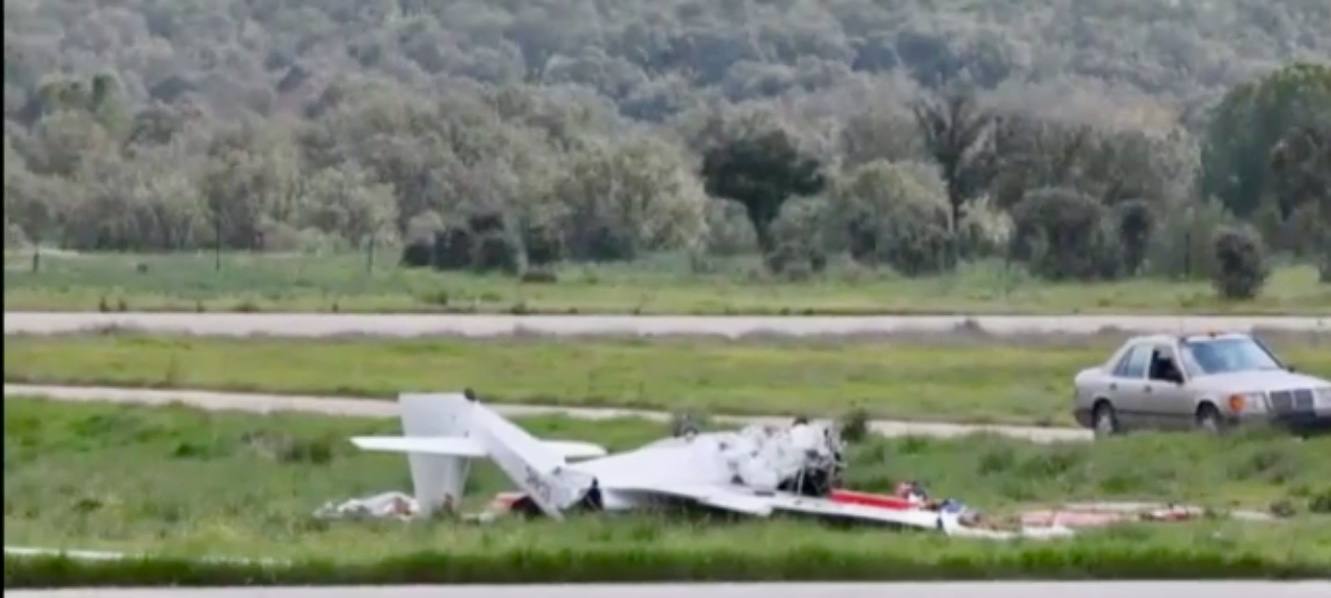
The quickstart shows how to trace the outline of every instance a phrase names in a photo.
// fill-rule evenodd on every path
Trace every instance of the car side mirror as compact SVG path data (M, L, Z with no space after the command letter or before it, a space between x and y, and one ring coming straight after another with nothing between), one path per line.
M1291 364L1286 364L1286 370L1292 373L1297 373L1298 371L1297 367L1295 365Z

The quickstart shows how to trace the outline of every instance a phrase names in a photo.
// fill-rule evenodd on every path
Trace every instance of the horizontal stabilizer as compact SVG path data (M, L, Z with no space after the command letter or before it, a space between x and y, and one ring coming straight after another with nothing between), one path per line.
M480 443L470 438L434 436L426 437L394 437L364 436L351 438L355 446L365 450L426 454L435 455L474 458L485 458L489 454ZM569 459L587 458L605 456L605 448L589 443L570 441L542 441L542 445L563 457Z
M479 443L466 437L353 437L352 442L358 447L365 450L412 453L474 458L486 457L487 453Z

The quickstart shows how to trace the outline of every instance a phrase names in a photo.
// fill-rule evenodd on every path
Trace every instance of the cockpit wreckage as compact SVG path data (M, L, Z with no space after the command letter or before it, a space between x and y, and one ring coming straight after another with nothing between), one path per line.
M603 448L589 443L537 439L483 404L463 394L403 394L399 396L403 437L365 436L350 439L362 450L406 453L414 488L413 516L456 510L462 499L471 459L491 459L519 491L500 496L508 510L562 519L567 513L583 510L624 511L668 505L683 505L759 517L785 514L829 520L933 531L955 536L990 538L1045 538L1071 535L1071 528L1061 525L1019 525L1011 529L997 529L958 501L931 501L919 487L907 483L890 495L855 492L838 487L844 465L840 434L831 422L796 421L788 427L754 425L735 431L690 434L660 440L630 451L608 455ZM403 505L402 497L383 497L384 505ZM366 510L359 501L353 510Z

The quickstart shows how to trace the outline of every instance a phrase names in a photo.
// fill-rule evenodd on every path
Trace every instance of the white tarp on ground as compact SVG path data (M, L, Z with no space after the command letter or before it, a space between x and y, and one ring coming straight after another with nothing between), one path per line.
M313 516L323 519L395 518L406 521L418 513L418 502L411 496L401 492L385 492L362 498L355 498L338 503L331 501L316 509Z

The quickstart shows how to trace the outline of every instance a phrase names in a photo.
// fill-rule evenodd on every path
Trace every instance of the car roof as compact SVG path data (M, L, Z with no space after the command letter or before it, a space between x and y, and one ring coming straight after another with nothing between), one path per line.
M1247 334L1232 332L1209 332L1205 333L1198 333L1174 335L1162 334L1140 335L1129 338L1124 345L1148 342L1153 343L1172 343L1176 341L1189 342L1200 342L1224 339L1246 339L1252 337Z

